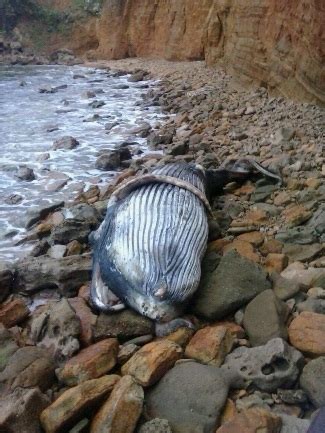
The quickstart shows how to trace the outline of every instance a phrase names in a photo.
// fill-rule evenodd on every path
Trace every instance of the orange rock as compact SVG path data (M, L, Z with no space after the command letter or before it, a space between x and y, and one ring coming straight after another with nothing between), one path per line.
M109 395L115 385L120 379L120 377L116 375L111 375L87 381L77 386L64 391L56 400L41 413L40 420L43 427L46 433L56 433L69 430L65 427L74 425L75 419L81 418L84 416L84 412L95 404L98 404L101 400Z
M281 272L287 267L288 263L288 257L284 254L279 254L272 253L268 254L265 260L265 266L267 270L269 273L276 272L280 273Z
M67 244L67 247L66 256L77 255L81 254L83 250L83 248L82 246L77 240L73 240Z
M290 195L285 191L281 191L279 194L278 193L274 199L274 204L277 206L281 206L289 204L292 200Z
M311 356L316 355L318 356L325 355L325 315L311 312L302 312L299 316L294 319L291 323L288 330L289 334L290 343L299 350Z
M178 329L174 332L166 336L165 339L166 339L173 342L177 344L183 348L186 346L192 337L194 333L194 330L187 327L183 327Z
M155 341L145 345L137 352L133 356L126 364L124 364L121 370L123 375L132 375L137 382L143 386L150 386L157 382L175 363L181 357L183 352L180 346L166 339Z
M252 244L253 246L258 247L263 244L265 235L264 236L261 232L255 231L252 232L244 233L238 236L237 238L238 240L248 242Z
M57 374L59 378L59 380L70 386L72 386L90 379L94 379L102 376L111 370L116 365L119 346L117 338L110 338L101 341L80 351L77 355L71 358Z
M224 408L221 416L221 420L220 424L222 425L234 419L234 418L237 414L236 406L234 402L230 399L228 397L226 404Z
M214 251L218 253L222 251L225 246L231 243L231 241L227 239L218 239L214 241L209 243L208 246L207 251L210 252Z
M305 182L306 186L312 189L318 189L319 187L322 183L321 179L313 178L307 178Z
M144 394L143 389L135 381L131 376L127 375L120 380L114 388L110 396L95 416L90 427L90 433L132 433L135 431L136 425L141 414L143 406Z
M287 223L288 227L293 227L301 224L307 221L312 215L312 211L311 211L307 209L302 205L294 205L287 208L282 212L282 215L285 219L286 224Z
M279 254L282 252L283 244L279 241L275 239L270 239L266 241L265 241L263 245L260 248L260 252L264 255L266 255L270 253Z
M81 286L78 292L78 297L80 297L86 301L88 304L90 297L90 285L88 284L84 284L86 285Z
M249 182L238 188L233 191L234 195L239 196L247 195L251 195L255 190L255 186L251 183Z
M29 310L25 303L20 299L16 299L0 306L0 321L5 327L9 328L19 323L25 319L29 314Z
M218 429L216 433L280 433L282 425L281 417L271 412L261 408L252 408L245 410L238 414L230 421L225 423Z
M229 329L223 326L208 326L196 332L192 339L190 341L185 350L186 357L191 358L203 363L218 366L222 364L226 356L231 350L235 340Z
M260 257L254 251L254 249L251 243L245 241L239 240L235 240L230 244L225 246L223 250L224 255L225 254L230 251L233 250L237 251L240 255L248 259L257 263L260 261Z
M73 298L69 298L68 301L75 312L80 321L81 326L80 339L81 343L85 346L89 346L93 341L93 335L92 326L96 324L97 316L93 314L91 310L86 303L85 300L80 297Z
M222 321L220 322L215 323L217 324L212 324L212 326L219 326L226 327L230 332L236 339L240 339L244 338L245 334L245 332L243 328L239 325L234 322L226 321Z

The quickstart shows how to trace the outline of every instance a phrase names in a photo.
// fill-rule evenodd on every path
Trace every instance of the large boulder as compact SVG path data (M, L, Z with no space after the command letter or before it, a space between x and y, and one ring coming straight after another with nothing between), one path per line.
M193 307L194 311L199 315L209 320L219 319L235 311L247 303L257 295L263 291L271 288L271 283L268 281L266 272L258 265L247 259L242 257L234 251L232 251L222 257L219 265L214 271L206 273L203 277L199 288L195 296Z

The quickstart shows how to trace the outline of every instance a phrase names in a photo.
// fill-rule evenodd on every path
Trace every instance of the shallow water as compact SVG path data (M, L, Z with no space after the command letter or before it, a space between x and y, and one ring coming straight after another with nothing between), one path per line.
M146 140L138 137L130 137L130 130L143 121L152 123L160 119L161 115L157 107L143 107L141 95L148 90L143 88L143 83L128 83L127 76L119 77L111 77L106 71L78 66L0 66L0 260L14 260L26 254L28 246L14 245L26 234L25 227L28 210L47 202L69 201L73 199L77 192L87 189L93 183L105 185L117 173L100 171L95 168L95 163L99 150L116 148L129 138L139 143L131 149L146 152ZM81 143L73 150L53 150L53 141L66 135L71 135ZM37 179L31 182L19 180L15 175L19 166L26 166L34 170ZM55 93L40 93L39 88L56 86L68 85ZM6 203L8 197L13 194L22 195L22 201L15 205ZM53 191L59 179L64 179L68 182L61 190ZM105 105L94 110L89 104L95 100L103 101ZM118 125L109 132L105 130L105 123L117 121ZM88 91L96 91L96 98L87 98L84 93ZM128 84L129 88L121 89L121 85ZM157 83L145 82L150 87ZM96 113L100 118L91 120ZM74 78L75 74L83 77ZM43 160L45 154L49 159Z

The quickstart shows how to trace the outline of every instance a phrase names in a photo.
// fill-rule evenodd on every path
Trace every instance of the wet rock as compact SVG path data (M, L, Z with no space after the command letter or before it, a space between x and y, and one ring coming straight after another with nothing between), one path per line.
M231 350L234 344L235 340L230 330L223 326L215 325L217 326L208 326L196 332L195 334L186 347L185 354L186 357L194 359L205 364L214 365L218 367L222 364L226 356Z
M57 373L59 380L69 386L73 386L90 379L95 379L102 376L110 371L115 365L117 361L118 345L117 339L112 338L103 340L82 350L75 356L66 362L63 368Z
M68 301L71 306L79 319L81 328L80 335L79 339L83 346L89 346L93 341L93 327L96 323L97 317L91 310L87 304L85 300L80 297L76 297L68 299Z
M126 310L113 315L109 315L102 313L100 314L94 327L94 339L98 340L109 337L116 337L121 341L144 335L153 334L154 330L154 325L151 320L138 314L131 310Z
M252 408L243 411L235 416L234 419L226 423L218 429L216 433L258 433L262 431L265 433L280 433L282 424L282 421L280 416L262 408Z
M105 105L106 105L104 101L100 100L96 100L90 103L89 104L90 107L94 109L100 108L104 106Z
M170 426L169 422L167 420L163 419L156 418L143 424L139 430L138 433L173 433Z
M300 378L300 385L306 392L309 398L315 407L320 407L325 406L325 355L316 359L309 361L307 365L304 368Z
M30 255L32 257L38 257L46 254L50 246L46 239L45 239L36 243L35 245L30 252L29 256Z
M157 382L175 363L182 355L183 352L181 347L171 341L165 340L159 340L145 345L140 350L135 353L127 363L123 365L121 370L123 375L130 375L134 377L137 382L143 386L150 386Z
M100 155L97 159L95 163L95 167L100 170L106 171L115 170L119 167L120 167L121 163L120 153L116 151L112 151L107 153Z
M64 202L60 201L52 204L50 204L47 202L42 203L38 206L34 208L28 210L27 214L27 218L25 226L27 229L31 227L36 223L41 220L45 218L51 213L56 210L64 206Z
M64 249L64 254L66 251L66 244L67 244L73 241L77 241L81 243L87 242L89 234L97 227L93 224L72 219L68 219L63 221L62 223L54 227L51 233L50 240L49 240L51 244L61 244L59 247ZM60 259L60 255L52 258ZM54 247L58 247L57 245Z
M75 424L76 420L83 418L85 414L85 411L98 406L110 393L120 378L118 375L109 375L87 381L77 386L64 391L56 400L41 413L40 420L43 427L46 433L57 433L61 431L66 431Z
M4 301L11 291L13 286L13 275L12 271L6 263L0 263L0 302Z
M170 146L167 152L167 154L175 156L180 155L186 155L189 150L189 144L186 142L182 142L180 143L174 144Z
M0 374L0 389L2 392L16 389L17 387L26 388L38 387L43 391L47 390L53 383L55 378L54 374L55 364L48 352L44 349L32 346L27 346L18 349L13 353L4 369Z
M112 130L115 126L119 125L119 122L115 121L111 122L109 122L105 124L105 130L108 131Z
M259 293L271 287L270 283L267 279L267 275L261 267L250 261L242 257L232 250L222 258L218 267L212 272L206 273L203 277L195 297L193 310L199 315L209 319L219 319L230 313L234 312L247 303Z
M145 413L150 418L162 418L168 420L173 431L180 433L201 432L214 433L219 423L222 410L226 402L229 388L229 380L221 369L211 366L204 365L191 361L178 363L162 378L159 383L149 390L146 395L146 400Z
M13 337L11 333L2 325L0 325L0 372L6 367L8 363L11 356L12 355L18 350L18 346Z
M285 339L289 338L286 326L286 322L289 312L288 306L282 301L278 299L272 290L265 290L265 291L256 296L246 307L243 321L244 327L249 337L250 343L254 346L259 346L265 344L272 339L278 337Z
M141 124L131 129L130 133L136 135L138 135L143 138L149 137L148 136L152 128L150 124L147 122L142 122Z
M294 348L290 346L283 340L278 337L269 341L266 345L253 348L239 347L226 357L225 363L220 369L226 372L232 372L232 374L237 374L239 378L234 385L239 388L253 384L260 389L266 391L275 391L280 387L288 387L294 384L303 366L304 360L302 354Z
M14 300L5 304L0 305L0 321L5 327L9 328L18 324L27 318L29 314L29 310L25 303L22 299L14 299Z
M12 194L5 198L4 202L7 204L12 205L19 204L23 199L23 197L21 195L17 194Z
M30 325L30 337L38 346L47 348L48 352L58 360L63 360L71 357L76 352L79 350L79 344L78 337L80 333L80 322L74 311L66 299L63 299L58 302L52 302L33 314Z
M325 355L325 315L309 312L303 312L293 320L290 325L288 330L289 334L290 343L299 350L311 355Z
M80 144L78 140L71 136L65 136L53 142L53 150L57 150L62 149L67 150L71 150L75 148Z
M0 399L0 431L11 433L19 432L24 433L41 433L41 428L39 420L39 415L50 403L48 397L41 393L41 392L38 388L30 389L26 389L18 388L11 393L11 394Z
M110 396L95 416L90 427L90 433L101 433L105 431L120 433L133 433L143 408L144 393L142 388L135 381L131 376L124 376L115 386Z
M41 290L45 288L58 288L61 293L67 296L70 296L76 293L77 289L90 280L91 266L91 259L89 254L85 254L78 256L65 257L61 259L53 259L45 256L28 258L18 262L16 265L18 288L25 293L29 293Z
M140 71L132 74L128 79L129 82L136 82L143 81L144 78L147 74L148 73L144 71Z
M35 180L36 177L34 172L33 169L26 167L20 167L17 171L16 176L18 179L27 181L31 181Z

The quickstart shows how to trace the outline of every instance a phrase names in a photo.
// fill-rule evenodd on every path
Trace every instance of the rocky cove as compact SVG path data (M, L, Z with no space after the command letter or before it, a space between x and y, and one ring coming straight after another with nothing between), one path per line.
M30 115L30 132L26 133L25 110L19 119L24 134L17 141L16 162L8 145L14 135L1 134L5 137L1 159L3 173L1 213L11 225L5 228L5 244L1 251L0 280L0 430L6 432L75 432L250 433L306 433L319 408L325 406L325 193L324 110L316 105L275 96L264 84L247 89L234 84L233 76L221 66L207 67L202 61L178 62L143 59L105 60L71 66L81 61L64 49L53 59L37 59L50 66L6 66L8 96L1 106L10 126L21 108L8 110L9 96L18 89L20 105L40 103ZM96 312L88 302L92 251L88 237L104 218L108 198L121 182L136 173L142 174L159 165L174 161L196 162L205 168L217 167L225 161L249 156L282 177L282 184L260 176L244 183L231 182L212 202L208 249L203 261L201 283L187 312L196 329L181 328L163 339L155 336L153 322L129 309L110 315ZM10 54L16 64L24 54L13 46ZM22 225L11 218L13 211Z

